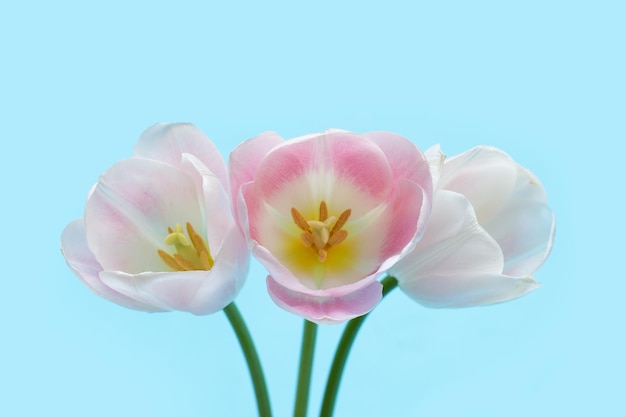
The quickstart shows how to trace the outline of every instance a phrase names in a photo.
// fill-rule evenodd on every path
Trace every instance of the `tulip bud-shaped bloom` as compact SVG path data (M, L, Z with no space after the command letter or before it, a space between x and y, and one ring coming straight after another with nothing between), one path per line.
M247 141L233 151L230 158L231 187L239 221L247 235L252 253L268 269L267 285L271 297L280 307L315 322L341 322L366 313L381 299L381 284L375 279L408 252L422 232L430 210L432 191L432 181L427 161L421 151L407 139L391 133L371 133L362 135L341 131L329 131L322 134L314 134L286 141L274 133L263 134Z
M87 286L102 297L126 307L146 311L182 310L197 314L209 314L224 308L237 294L244 282L248 270L249 256L244 237L232 216L226 165L215 146L194 126L187 124L157 124L143 133L136 145L133 157L117 163L102 175L89 194L83 218L71 222L62 234L62 251L70 267Z
M543 263L551 250L555 229L554 215L547 205L544 188L530 171L514 162L507 154L495 148L480 146L445 160L438 147L428 150L436 190L431 217L423 238L409 255L396 264L390 273L398 279L400 288L419 303L429 307L463 307L503 302L522 296L539 286L532 276Z

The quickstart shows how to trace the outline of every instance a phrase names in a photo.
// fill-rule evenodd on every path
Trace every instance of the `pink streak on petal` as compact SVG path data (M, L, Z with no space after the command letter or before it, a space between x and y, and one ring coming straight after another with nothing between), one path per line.
M418 184L423 188L427 196L431 196L433 191L431 174L428 163L423 153L410 141L404 137L394 133L388 132L369 132L363 135L368 137L378 145L386 155L392 170L394 179L405 178Z
M240 218L239 220L242 227L247 224L247 228L244 228L251 239L258 241L260 229L264 226L267 226L267 214L257 186L253 183L249 183L242 186L240 193L241 193L238 214Z
M68 224L62 233L61 242L61 246L62 252L66 259L68 265L78 278L91 290L96 294L112 302L124 307L141 311L152 312L163 311L162 309L140 302L130 297L125 296L104 284L100 279L99 274L102 270L102 268L91 251L88 248L87 244L83 219L77 219Z
M142 133L134 148L133 156L157 160L176 166L180 165L183 152L194 155L212 172L217 176L222 184L227 188L228 180L227 168L224 159L215 145L205 134L192 124L186 123L159 123L152 126Z
M283 190L300 177L322 173L334 173L336 177L351 181L357 189L375 199L385 199L392 183L392 173L387 160L381 149L370 140L361 136L345 132L333 132L292 142L288 142L269 153L259 166L255 180L259 182L260 190L270 203L273 195ZM326 188L320 184L311 184L312 189L299 191L312 194L319 193L317 187ZM319 198L331 198L323 195Z
M381 262L395 255L398 255L416 236L420 237L423 232L430 214L431 205L427 196L423 189L415 183L407 180L399 180L396 185L395 191L387 209L381 220L387 221L389 225L377 227L380 232L380 237L383 241L380 253Z
M277 283L272 277L268 275L267 282L268 292L276 304L288 311L314 322L327 324L340 323L365 314L375 307L382 297L382 286L378 281L374 281L359 290L340 297L318 297L293 291Z
M236 213L238 205L236 202L239 191L242 185L253 180L257 169L262 160L270 150L283 143L284 141L279 135L274 132L266 132L244 142L235 148L231 153L229 159L229 168L231 192L231 196Z

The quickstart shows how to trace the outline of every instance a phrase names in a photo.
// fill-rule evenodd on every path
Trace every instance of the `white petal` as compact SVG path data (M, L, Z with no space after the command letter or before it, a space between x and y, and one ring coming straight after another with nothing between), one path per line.
M539 284L530 276L524 276L520 278L497 274L474 275L470 273L451 275L429 275L421 279L402 283L401 286L402 290L422 305L435 308L454 308L493 304L508 301L520 297L537 288Z
M205 229L202 204L198 197L198 191L193 179L176 167L152 160L137 158L133 158L118 162L102 175L87 202L85 210L85 219L87 238L90 248L104 269L138 273L149 271L163 271L167 269L157 253L157 249L170 250L164 243L168 227L190 222L200 234Z
M62 252L66 259L68 265L72 270L88 288L98 295L112 302L127 308L150 312L163 311L154 306L137 301L118 292L109 287L102 282L99 277L102 268L88 247L87 244L83 219L77 219L70 223L63 231L61 239L61 246Z
M226 164L218 149L208 137L194 125L187 123L159 123L152 126L143 132L136 144L133 155L140 157L161 161L175 166L179 166L184 153L192 154L196 157L212 172L219 178L224 187L228 185Z
M543 264L551 249L555 231L555 220L554 215L547 205L539 203L529 203L519 200L515 200L506 205L502 211L483 226L498 243L503 252L505 261L504 272L509 275L518 276L532 274Z
M432 179L433 183L433 190L437 190L439 183L440 178L443 171L444 163L446 157L441 150L440 145L436 144L438 145L434 145L424 152L424 154L429 165Z
M507 154L495 148L483 146L479 146L471 149L459 155L446 159L438 188L457 192L464 195L471 203L481 224L503 208L508 200L516 185L517 173L517 166Z
M400 287L411 297L422 304L433 307L462 307L500 302L520 296L537 287L536 282L530 277L516 278L503 275L503 255L497 243L478 223L469 201L459 194L448 191L439 191L435 197L432 215L423 239L418 243L413 252L409 254L394 267L390 273L398 278Z
M497 243L478 223L471 205L465 197L455 192L442 190L436 193L430 219L423 237L411 252L393 268L393 272L400 281L421 279L425 276L446 274L453 275L466 272L471 270L475 273L498 274L502 272L504 259Z
M529 170L516 164L517 176L515 187L505 205L496 213L481 223L485 229L499 244L504 254L505 260L504 273L510 275L517 276L533 274L543 264L551 249L555 231L555 221L554 214L546 204L547 200L545 190L539 181Z
M198 200L204 203L200 205L203 211L203 215L206 226L206 230L201 231L197 230L200 233L206 233L206 238L211 252L214 256L218 252L229 229L236 223L232 214L230 197L218 177L205 167L204 164L193 155L187 154L183 154L181 168L195 181L198 192Z
M234 299L243 285L248 271L249 257L245 241L237 226L233 225L226 234L220 252L215 259L215 264L210 271L195 271L130 274L112 271L100 272L100 278L108 285L117 291L141 302L153 305L165 310L174 310L185 311L200 315L210 314L221 310Z

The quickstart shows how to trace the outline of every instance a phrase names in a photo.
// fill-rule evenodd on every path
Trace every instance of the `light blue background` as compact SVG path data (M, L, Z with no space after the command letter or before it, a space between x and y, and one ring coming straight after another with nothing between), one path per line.
M225 157L238 142L270 129L288 138L333 127L356 131L389 130L408 136L423 149L440 142L449 156L481 143L500 147L537 174L546 188L559 225L554 251L537 276L544 286L527 297L498 306L458 310L430 310L415 304L397 290L367 320L350 357L335 416L626 416L624 338L626 283L624 276L623 144L626 137L624 2L599 1L281 2L39 2L3 2L0 8L0 82L2 226L2 302L0 306L0 416L254 416L256 411L246 368L234 336L222 313L202 318L180 313L150 315L124 309L92 295L69 271L59 251L59 235L67 222L81 216L87 192L103 170L131 153L135 140L144 129L158 121L193 121L216 142ZM265 367L276 417L291 414L302 321L276 307L265 293L263 268L254 262L248 282L237 301L250 326ZM336 326L319 329L310 411L316 416L329 362L342 327Z

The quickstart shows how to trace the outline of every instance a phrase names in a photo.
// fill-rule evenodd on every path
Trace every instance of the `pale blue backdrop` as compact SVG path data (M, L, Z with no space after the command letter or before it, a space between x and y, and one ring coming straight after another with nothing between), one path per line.
M255 404L240 350L223 314L201 317L180 313L146 314L124 309L92 295L69 271L59 251L59 236L66 223L81 215L86 194L100 173L116 161L130 155L135 140L144 129L158 121L193 121L217 143L225 158L236 143L269 129L290 137L335 127L356 131L389 130L405 135L423 148L439 142L449 156L481 143L498 146L535 172L545 185L559 224L553 253L537 276L544 286L525 298L498 306L459 310L430 310L412 303L398 290L382 303L366 323L349 360L335 416L625 416L625 313L623 171L626 108L624 3L619 1L354 1L74 2L3 2L0 8L0 84L2 227L2 302L0 306L0 416L255 416ZM252 330L266 370L276 417L291 415L302 321L274 306L264 290L264 270L255 261L248 282L237 301ZM342 327L320 328L309 415L317 415L328 364Z

